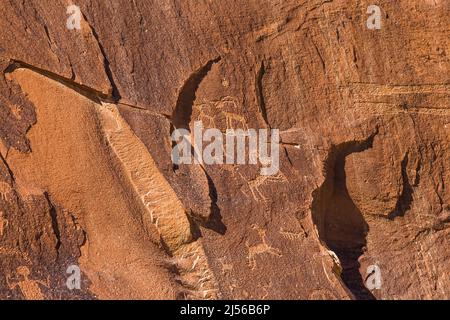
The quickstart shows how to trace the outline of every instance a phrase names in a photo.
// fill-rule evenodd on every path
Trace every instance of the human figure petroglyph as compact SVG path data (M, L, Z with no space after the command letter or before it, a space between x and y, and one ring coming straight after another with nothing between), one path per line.
M9 224L8 220L4 218L3 213L3 211L0 211L0 237L3 236L4 232L4 230L8 225Z
M251 270L253 270L257 267L256 258L257 256L265 253L271 255L279 257L283 256L282 255L279 249L274 248L267 244L266 230L254 224L251 229L256 230L261 240L261 243L254 245L249 244L248 240L246 240L245 244L248 250L248 258L249 262L248 263Z
M279 173L278 175L274 176L264 176L260 175L254 179L247 182L248 187L255 201L259 202L260 200L265 201L269 200L267 199L259 188L267 182L286 182L287 180L285 176L283 174ZM244 176L239 173L240 176L245 180L247 180ZM245 192L243 193L247 196Z
M0 181L0 200L7 201L11 200L12 196L12 188L8 183Z
M16 274L23 277L23 280L20 281L13 284L11 284L8 276L6 276L6 280L8 287L12 290L18 286L26 300L44 300L45 298L40 289L39 284L48 288L50 287L49 282L49 277L46 282L39 280L33 280L29 279L30 271L28 267L24 266L21 266L16 269Z

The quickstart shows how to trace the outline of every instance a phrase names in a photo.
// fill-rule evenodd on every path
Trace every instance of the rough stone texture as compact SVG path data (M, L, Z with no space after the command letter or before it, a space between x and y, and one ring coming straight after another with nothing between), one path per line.
M450 191L449 139L450 135L450 2L443 0L377 1L382 10L382 30L366 29L368 1L329 0L137 1L75 1L83 13L80 31L66 29L66 1L9 1L0 4L0 298L85 299L89 298L184 299L450 299ZM273 128L281 131L280 174L270 177L260 176L258 165L172 165L170 135L174 128L190 128L197 119L224 132L228 128ZM363 286L368 265L379 265L383 281L381 289L370 291ZM73 263L82 267L82 290L66 289L66 268Z

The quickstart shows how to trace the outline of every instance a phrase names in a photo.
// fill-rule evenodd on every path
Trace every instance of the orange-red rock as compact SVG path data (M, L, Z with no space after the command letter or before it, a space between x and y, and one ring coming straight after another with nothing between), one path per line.
M441 0L381 1L381 29L367 29L369 0L356 3L348 0L274 1L76 1L81 11L81 29L68 30L66 1L21 1L3 1L0 5L0 271L0 298L5 299L345 299L448 299L450 295L450 191L450 103L450 2ZM260 165L173 165L171 134L175 128L191 128L196 120L225 132L232 123L237 128L280 129L280 174L269 177L260 176ZM65 285L69 265L81 266L81 290L68 290ZM367 269L376 265L381 273L381 288L370 290L366 287ZM230 123L225 113L234 113Z

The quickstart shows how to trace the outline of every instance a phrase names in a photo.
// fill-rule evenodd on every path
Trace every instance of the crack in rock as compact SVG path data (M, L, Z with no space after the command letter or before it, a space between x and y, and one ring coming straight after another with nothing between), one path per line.
M325 179L322 185L313 192L313 201L311 210L313 221L317 229L319 238L322 243L336 254L342 267L341 279L356 299L371 300L375 298L364 285L364 280L359 271L360 265L358 259L364 252L366 244L366 238L369 228L362 214L349 194L346 183L345 159L352 153L359 153L372 148L374 139L378 133L377 129L370 137L362 141L352 141L332 146L324 165L324 173Z

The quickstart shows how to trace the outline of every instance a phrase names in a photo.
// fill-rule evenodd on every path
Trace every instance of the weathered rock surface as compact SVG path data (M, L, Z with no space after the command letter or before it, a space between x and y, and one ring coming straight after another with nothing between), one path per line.
M370 31L366 26L368 1L327 0L207 1L75 1L81 10L81 30L67 30L67 1L4 1L0 2L0 271L0 297L4 299L352 299L450 299L450 161L450 2L443 0L381 1L382 29ZM172 165L172 129L189 128L200 119L206 127L221 129L271 128L281 130L280 173L274 176L260 176L260 165ZM370 292L364 285L369 265L379 266L383 284ZM81 291L66 288L67 268L73 264L81 267Z

